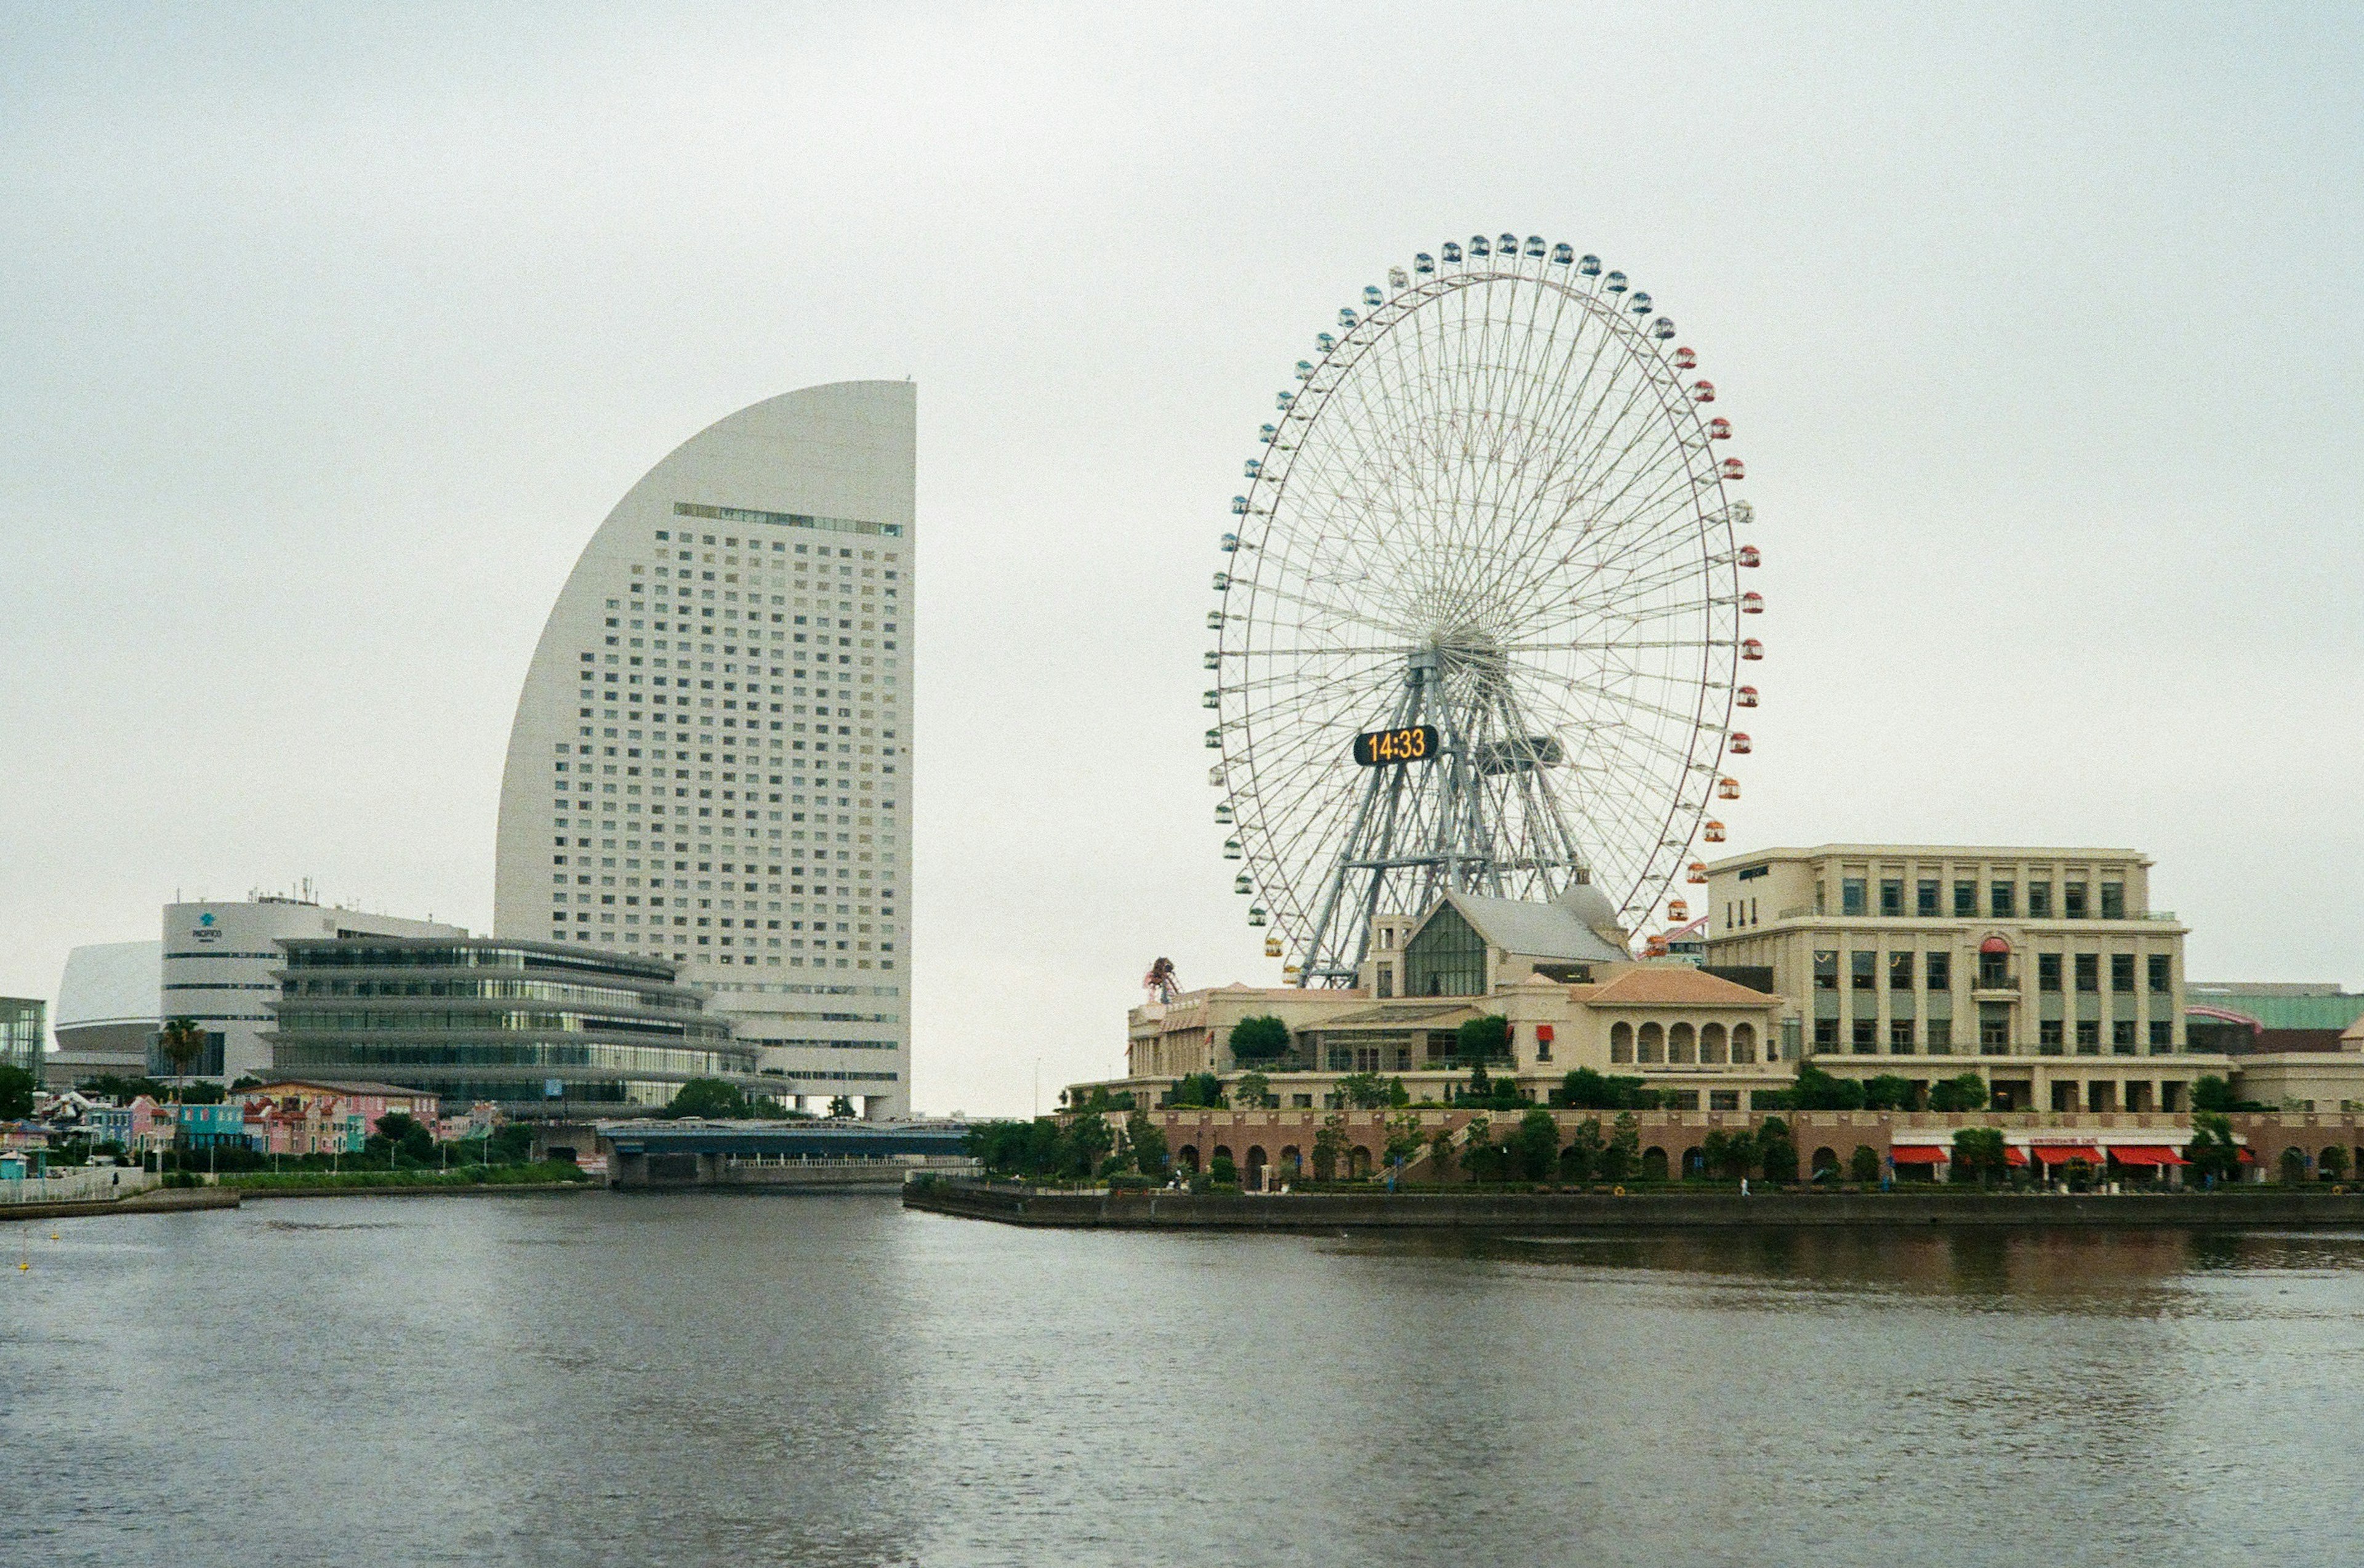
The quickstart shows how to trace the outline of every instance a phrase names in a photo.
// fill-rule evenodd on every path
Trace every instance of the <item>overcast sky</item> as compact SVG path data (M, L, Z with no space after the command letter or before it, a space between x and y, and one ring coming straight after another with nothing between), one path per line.
M2364 23L2344 7L1245 6L1154 14L1150 6L0 6L0 991L51 997L69 946L155 936L162 901L317 882L332 898L489 926L498 775L519 683L549 606L584 542L627 487L685 437L758 398L832 379L913 376L920 412L915 1091L923 1109L1007 1112L1121 1063L1124 1010L1150 959L1171 955L1188 984L1275 977L1229 888L1200 738L1207 585L1243 457L1310 338L1392 263L1473 231L1537 233L1598 252L1655 295L1719 384L1758 512L1767 656L1730 849L1851 840L2135 846L2156 857L2154 900L2188 919L2195 977L2364 981L2358 335L2364 171Z

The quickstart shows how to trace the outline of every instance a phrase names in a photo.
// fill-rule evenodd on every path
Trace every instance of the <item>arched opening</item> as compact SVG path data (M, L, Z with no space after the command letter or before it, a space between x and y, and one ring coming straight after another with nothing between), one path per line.
M1262 1191L1265 1185L1265 1173L1268 1162L1266 1152L1261 1146L1251 1146L1247 1154L1247 1162L1244 1173L1244 1184L1251 1191Z
M2316 1170L2319 1179L2325 1181L2338 1181L2346 1179L2349 1173L2347 1148L2343 1145L2332 1145L2321 1150L2316 1160Z
M1639 1030L1637 1059L1641 1063L1658 1063L1664 1061L1664 1035L1662 1026L1654 1021L1644 1024Z
M1692 1025L1688 1022L1678 1022L1671 1027L1668 1035L1667 1059L1670 1063L1691 1064L1697 1060L1696 1035Z
M1727 1030L1722 1023L1710 1022L1701 1028L1700 1037L1700 1061L1705 1064L1723 1064L1727 1062L1728 1046Z
M1288 1182L1302 1178L1302 1157L1300 1150L1296 1146L1285 1146L1279 1156L1278 1168L1282 1179Z
M1667 1181L1669 1163L1667 1152L1663 1147L1653 1145L1643 1151L1641 1166L1642 1178L1648 1181L1660 1182Z
M1681 1162L1681 1173L1685 1179L1707 1175L1705 1156L1701 1146L1694 1145L1684 1149Z
M1355 1179L1366 1178L1371 1173L1373 1162L1372 1152L1367 1146L1356 1145L1350 1151L1348 1165L1349 1174Z
M1755 1029L1751 1024L1742 1023L1733 1027L1731 1059L1734 1063L1753 1063L1757 1060Z
M1634 1030L1630 1023L1619 1022L1612 1026L1611 1032L1611 1060L1612 1063L1631 1063L1634 1060Z
M1178 1167L1193 1174L1199 1173L1200 1167L1200 1158L1199 1149L1193 1144L1184 1144L1175 1151L1174 1160Z
M1839 1170L1839 1161L1834 1149L1825 1146L1816 1148L1812 1152L1810 1163L1812 1179L1819 1181L1835 1179Z

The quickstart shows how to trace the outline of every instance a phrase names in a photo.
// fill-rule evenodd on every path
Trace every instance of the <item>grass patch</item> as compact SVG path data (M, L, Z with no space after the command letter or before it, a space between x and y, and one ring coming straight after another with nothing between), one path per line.
M472 1166L447 1170L429 1169L254 1172L223 1175L217 1184L222 1187L244 1191L338 1188L362 1190L376 1188L560 1185L585 1183L590 1178L571 1162L556 1161L518 1165Z

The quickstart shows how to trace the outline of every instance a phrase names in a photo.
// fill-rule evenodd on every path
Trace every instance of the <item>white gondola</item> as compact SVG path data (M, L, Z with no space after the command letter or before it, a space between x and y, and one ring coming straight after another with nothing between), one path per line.
M1208 774L1208 782L1210 786L1222 787L1225 782L1223 769L1221 763L1210 767Z
M1524 254L1531 259L1542 259L1546 255L1547 248L1546 243L1541 236L1531 236L1526 239Z
M1410 278L1401 267L1390 267L1388 273L1388 286L1396 291L1399 292L1410 286Z
M1207 619L1207 628L1220 631L1224 624L1224 613L1219 609L1209 612Z
M1628 284L1625 274L1617 271L1611 271L1605 275L1603 282L1604 286L1608 292L1621 294L1626 291Z
M1225 840L1222 850L1222 858L1236 861L1243 858L1243 850L1240 840L1235 838Z
M1463 253L1458 242L1444 242L1442 249L1443 259L1445 262L1457 264L1463 261Z
M1737 527L1751 524L1754 519L1754 508L1752 504L1745 500L1735 500L1725 510L1724 517L1731 525Z
M1377 307L1382 305L1385 297L1381 289L1376 285L1366 285L1363 291L1363 303L1367 307Z
M1634 291L1628 303L1628 308L1636 314L1646 315L1651 309L1651 296L1645 291Z
M1219 651L1210 651L1204 655L1203 667L1209 670L1220 670L1221 655Z
M1571 245L1562 242L1552 247L1551 259L1555 264L1563 265L1572 264L1576 259L1576 255Z
M1414 272L1421 275L1431 275L1434 272L1435 261L1429 252L1416 253L1414 260ZM1448 254L1449 260L1454 258ZM1452 249L1447 247L1448 252Z
M1244 461L1243 477L1253 481L1261 477L1261 460L1251 458Z
M1295 395L1293 391L1282 390L1277 394L1276 401L1277 408L1284 413L1289 411L1293 405Z
M1235 515L1245 515L1248 510L1248 498L1244 495L1235 495L1232 499L1231 510Z
M1338 325L1351 331L1357 324L1359 319L1355 311L1351 307L1341 307L1338 316Z
M1258 928L1266 926L1267 922L1266 913L1262 907L1252 906L1248 914L1247 922L1249 926Z
M1655 339L1662 342L1670 340L1676 336L1676 328L1669 318L1661 316L1652 325L1650 329L1651 335Z
M1232 806L1226 801L1219 803L1214 811L1214 820L1219 825L1230 825L1234 823L1235 816Z
M1224 553L1235 553L1241 547L1240 538L1236 533L1227 532L1221 537L1220 547Z
M1295 371L1298 379L1302 382L1311 380L1315 368L1310 361L1301 360L1296 362Z
M1234 886L1234 893L1241 895L1250 895L1253 890L1250 877L1243 872L1235 878Z
M1221 594L1228 591L1231 582L1229 573L1218 571L1212 576L1212 591ZM1236 536L1226 536L1227 539Z
M1597 277L1600 275L1602 263L1598 255L1585 254L1578 262L1578 271L1581 275L1588 277Z
M1518 237L1509 232L1499 235L1497 242L1498 252L1506 259L1516 260L1520 253L1520 242Z
M1490 253L1489 242L1483 234L1471 237L1468 247L1468 254L1472 260L1489 257Z
M1221 749L1222 744L1220 728L1210 728L1205 733L1205 746L1209 749Z

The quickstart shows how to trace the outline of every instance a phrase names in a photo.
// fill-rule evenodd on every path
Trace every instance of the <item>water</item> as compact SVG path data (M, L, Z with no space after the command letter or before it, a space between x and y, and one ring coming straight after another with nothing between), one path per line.
M1653 1564L2307 1563L2351 1559L2364 1510L2355 1413L2364 1391L2364 1239L2347 1235L1721 1235L1618 1240L1194 1237L1032 1232L903 1213L886 1199L585 1195L558 1198L286 1200L226 1212L68 1222L61 1241L0 1229L0 1562L74 1564L563 1563Z

